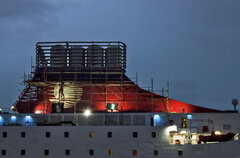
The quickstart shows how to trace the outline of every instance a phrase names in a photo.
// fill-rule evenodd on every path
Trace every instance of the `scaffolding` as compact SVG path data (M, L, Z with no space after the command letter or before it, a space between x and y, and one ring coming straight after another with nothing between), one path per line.
M118 41L114 42L92 42L38 42L36 45L36 65L32 74L25 82L26 84L25 88L19 96L14 106L23 102L27 110L23 111L33 112L48 113L53 109L49 109L48 103L52 103L51 107L55 104L60 104L65 106L61 108L73 108L75 113L87 108L92 109L93 107L93 102L99 102L103 100L95 95L102 96L107 110L107 104L117 102L120 106L118 111L123 111L124 103L135 103L136 105L135 111L139 110L140 103L145 102L138 96L142 95L151 98L150 106L152 112L154 112L155 102L159 101L167 102L166 111L169 111L168 98L160 97L153 93L153 80L151 93L138 87L136 74L136 84L125 75L126 69L126 45L122 42ZM36 103L44 105L38 111L31 109L30 105ZM132 95L136 95L135 99L128 100L128 96ZM63 109L58 109L58 112L63 112Z

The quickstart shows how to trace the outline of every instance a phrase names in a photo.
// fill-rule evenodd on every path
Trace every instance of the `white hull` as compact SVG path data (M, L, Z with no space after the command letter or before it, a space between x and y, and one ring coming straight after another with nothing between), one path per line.
M77 158L81 157L85 158L89 157L104 158L108 157L121 158L129 158L133 157L144 158L151 158L155 157L168 158L204 158L240 158L240 141L233 141L209 144L201 144L193 145L189 144L183 145L169 145L169 133L171 126L167 124L168 119L173 119L177 126L179 126L177 120L187 114L171 114L172 116L165 114L161 115L163 122L155 126L151 126L150 123L151 114L147 113L130 114L132 113L123 115L131 115L131 124L127 125L118 125L119 121L116 125L92 125L64 126L38 126L34 125L28 126L0 126L0 131L2 135L0 139L0 150L6 150L6 155L0 155L0 157L14 158L18 157L31 158L41 158L45 157L58 158L67 158L65 157ZM222 118L221 124L215 120L216 124L213 124L213 128L218 129L228 122L227 118L235 119L239 118L239 114L234 114L235 116L231 114L193 114L192 124L195 119L202 117L205 119ZM144 125L135 125L139 121L133 119L135 115L145 116L145 121ZM236 120L232 120L231 131L237 132L240 129ZM182 150L184 153L180 156L178 155L178 150ZM69 117L69 114L63 114L62 119ZM156 132L156 138L152 137L152 132ZM25 150L25 154L21 156L21 150ZM199 130L202 128L199 124L199 129L195 127L192 129ZM50 137L46 137L46 132L50 133ZM25 131L25 138L20 134ZM108 132L111 132L112 137L108 137ZM95 114L101 116L106 116L106 114ZM133 136L133 132L137 132L137 136ZM154 156L154 150L159 152ZM91 156L90 154L90 150L94 150ZM133 154L133 150L136 150L136 155ZM48 155L43 151L48 150ZM109 150L112 150L112 155L110 155ZM3 137L4 132L8 134ZM49 118L55 115L49 115L48 118ZM4 116L5 121L8 116ZM83 122L83 120L78 120L78 122ZM203 120L201 124L206 124ZM66 131L68 136L64 135ZM67 156L65 152L69 152ZM18 116L19 119L23 117Z

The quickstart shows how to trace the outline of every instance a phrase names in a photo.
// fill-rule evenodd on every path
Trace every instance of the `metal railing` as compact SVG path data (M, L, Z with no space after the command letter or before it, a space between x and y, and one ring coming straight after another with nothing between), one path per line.
M4 113L0 114L0 126L62 126L66 125L79 126L143 126L150 125L150 113L137 113L139 114L133 113L93 113L88 116L87 116L83 113L71 114L65 113L43 114L2 114Z
M126 67L126 44L120 41L112 42L107 41L105 42L91 41L93 42L38 42L36 45L36 67L43 68L59 70L64 68L64 71L72 71L70 70L85 71L125 71Z

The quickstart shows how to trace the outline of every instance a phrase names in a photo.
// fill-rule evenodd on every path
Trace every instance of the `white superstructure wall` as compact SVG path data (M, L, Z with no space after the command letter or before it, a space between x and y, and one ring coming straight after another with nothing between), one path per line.
M230 154L223 156L229 158L240 154L238 149L240 145L239 141L227 142L225 147L223 143L215 144L186 145L182 146L172 145L169 144L169 132L176 129L181 130L182 118L189 118L188 128L182 129L185 130L191 129L191 131L201 133L202 126L209 125L209 133L212 129L224 132L232 132L239 133L240 125L238 121L240 117L239 113L184 113L180 114L168 113L160 113L156 114L148 113L92 113L88 118L82 114L57 114L38 115L10 114L0 114L2 123L0 127L0 157L14 158L18 157L31 158L53 157L62 158L69 157L73 158L82 157L93 157L100 158L111 157L120 158L124 157L128 158L135 157L141 158L164 157L178 157L178 150L183 150L183 158L197 157L213 157L216 153L213 151L222 148L217 155L221 156L231 150ZM12 116L16 116L15 124L11 122ZM72 121L76 126L69 124ZM60 121L62 124L58 124ZM122 120L124 118L125 122Z

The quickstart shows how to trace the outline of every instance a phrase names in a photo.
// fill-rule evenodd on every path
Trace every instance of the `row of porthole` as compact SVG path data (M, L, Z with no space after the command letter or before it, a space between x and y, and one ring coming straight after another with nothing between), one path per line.
M94 136L94 132L89 132L89 138L93 138ZM133 132L133 138L137 138L138 137L138 133L137 132ZM49 138L51 136L50 132L46 132L45 135L45 137ZM113 136L112 132L108 132L107 135L107 137L111 138ZM7 137L7 132L2 132L2 137L5 138ZM64 136L65 138L69 137L69 132L64 132ZM152 132L151 134L152 138L156 138L156 132ZM21 132L21 137L25 137L26 135L26 133L25 132Z
M7 151L6 149L2 149L1 151L1 155L3 156L7 156ZM21 156L25 156L26 155L26 151L27 150L24 149L20 150L20 154ZM46 156L50 155L50 153L48 149L45 149L43 152L44 156ZM132 154L133 156L137 156L138 155L138 151L135 149L136 150L132 150ZM94 155L94 151L93 149L89 149L89 156L93 156ZM113 156L114 152L113 149L109 149L108 152L109 155L112 156ZM69 156L70 154L70 149L66 149L65 151L65 155ZM158 154L158 150L154 150L153 153L153 155L157 156Z

